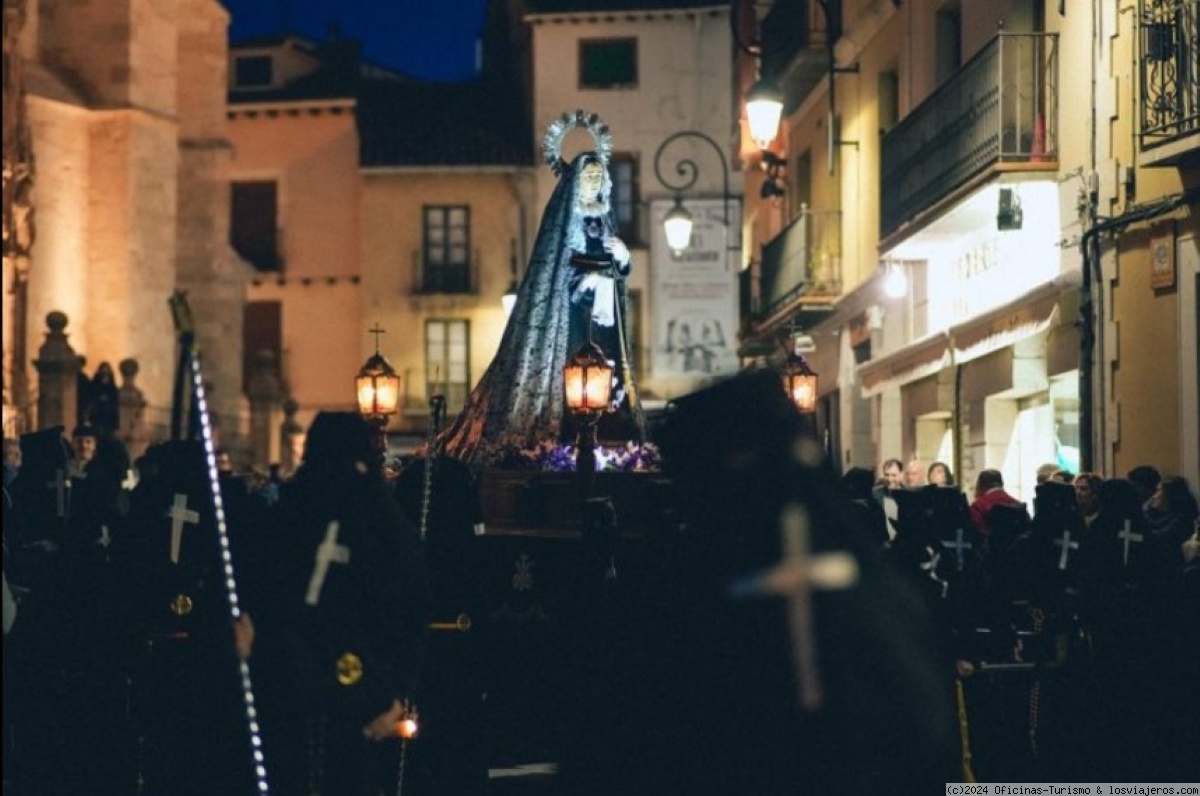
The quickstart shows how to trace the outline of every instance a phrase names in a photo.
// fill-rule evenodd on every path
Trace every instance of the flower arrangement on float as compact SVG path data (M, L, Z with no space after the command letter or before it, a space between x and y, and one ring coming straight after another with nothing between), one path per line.
M546 440L531 448L522 448L510 445L500 447L491 459L494 467L507 470L559 472L574 472L576 468L577 446ZM639 444L631 441L620 447L598 445L595 452L597 472L657 472L661 470L661 458L659 450L653 443L647 442Z

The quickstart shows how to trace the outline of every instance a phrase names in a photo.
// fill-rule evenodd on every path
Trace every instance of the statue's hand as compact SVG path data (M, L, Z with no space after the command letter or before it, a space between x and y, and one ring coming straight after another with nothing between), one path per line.
M627 263L630 259L630 254L628 249L621 239L615 236L607 236L604 241L604 247L606 251L613 255L614 260L619 263Z

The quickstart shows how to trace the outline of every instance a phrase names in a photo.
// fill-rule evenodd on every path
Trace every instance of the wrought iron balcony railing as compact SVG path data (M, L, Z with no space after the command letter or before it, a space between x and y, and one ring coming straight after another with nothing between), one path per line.
M417 250L414 254L414 268L413 293L419 295L442 294L476 294L479 289L479 280L475 265L480 261L478 251L471 262L459 263L439 263L422 262L421 252Z
M1200 131L1200 43L1200 4L1193 0L1139 0L1141 109L1140 129L1141 143L1144 148L1154 147Z
M806 298L841 296L841 211L820 211L804 210L771 241L763 245L761 262L743 272L740 293L743 317L755 322L766 320L779 313L803 303Z
M1000 34L883 137L881 159L881 237L885 238L990 167L1003 163L1045 164L1057 161L1058 51L1056 34Z

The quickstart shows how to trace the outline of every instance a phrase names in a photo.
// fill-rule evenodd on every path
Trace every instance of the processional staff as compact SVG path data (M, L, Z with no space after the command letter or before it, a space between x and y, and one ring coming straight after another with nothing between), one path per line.
M176 290L169 300L180 347L179 368L177 372L172 413L172 432L179 438L184 392L184 376L190 372L193 423L189 426L189 433L198 428L202 436L209 483L212 495L226 591L233 625L237 627L244 624L231 552L227 525L217 466L213 431L191 314L185 291ZM257 710L248 661L239 655L238 663L243 702L250 739L257 793L261 796L269 794L260 728L257 717Z

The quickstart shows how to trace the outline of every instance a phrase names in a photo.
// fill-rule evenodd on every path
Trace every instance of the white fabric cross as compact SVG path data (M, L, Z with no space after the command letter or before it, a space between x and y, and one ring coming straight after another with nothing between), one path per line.
M948 592L949 582L938 577L937 568L940 562L941 554L928 545L924 548L929 557L926 561L921 563L919 566L922 571L928 572L930 578L941 586L941 597L945 598Z
M171 525L170 556L172 563L179 564L182 536L185 523L198 524L200 519L198 512L187 509L187 494L175 493L173 505L166 511L165 516L172 520Z
M789 503L779 516L783 559L776 567L734 585L732 590L735 595L776 594L788 599L788 617L800 702L806 709L813 710L820 706L823 696L817 665L818 657L811 610L811 592L813 588L824 590L844 589L855 585L859 574L856 560L848 552L833 552L812 556L810 552L810 518L804 507L797 503Z
M964 539L964 529L960 527L956 529L956 540L952 541L942 540L942 545L947 548L954 549L956 553L957 569L961 572L964 566L964 549L973 549L973 545Z
M1144 535L1139 533L1134 533L1132 527L1130 520L1127 518L1124 522L1123 530L1116 535L1123 540L1123 564L1127 568L1131 542L1140 542L1144 541Z
M1071 540L1070 528L1064 528L1062 537L1054 540L1054 544L1061 547L1061 552L1058 567L1061 571L1067 569L1069 549L1079 549L1079 543Z
M46 483L46 488L56 490L56 504L57 512L56 516L60 518L65 517L66 513L66 490L70 488L70 482L65 471L61 468L56 471L55 479Z
M340 528L338 521L334 520L329 523L324 540L317 548L315 558L315 563L306 594L305 601L307 605L314 606L319 604L322 587L331 563L347 564L350 559L350 548L344 545L338 545L337 539Z

